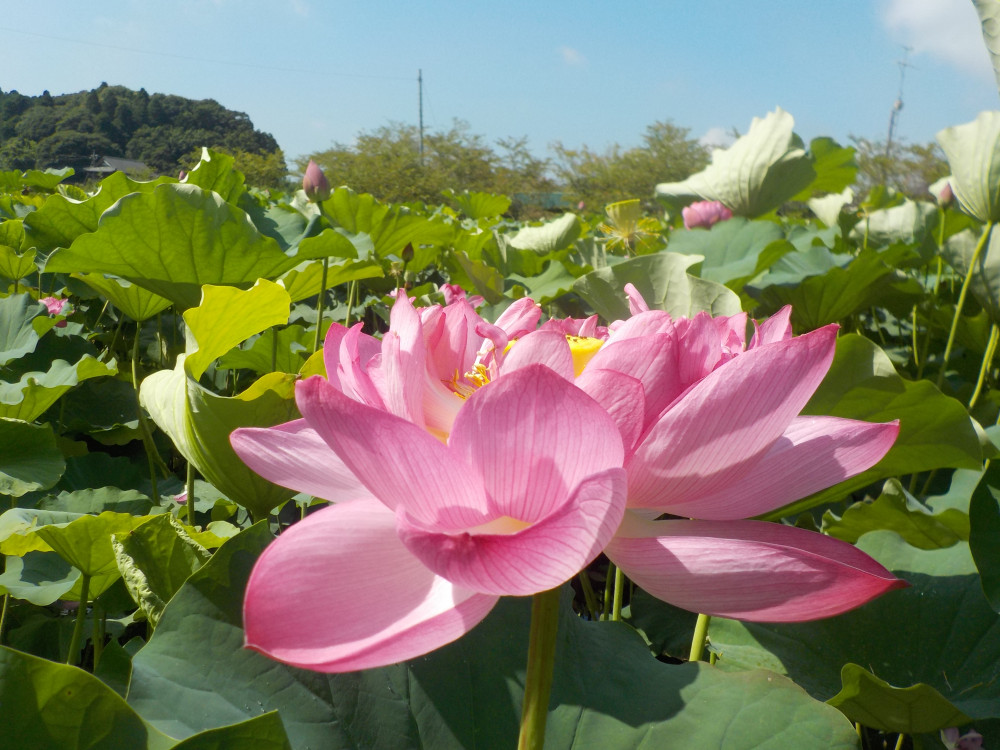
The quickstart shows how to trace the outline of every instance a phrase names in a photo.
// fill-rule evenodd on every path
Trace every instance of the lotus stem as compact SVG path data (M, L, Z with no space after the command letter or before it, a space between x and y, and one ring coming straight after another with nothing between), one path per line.
M698 616L693 634L689 657L689 661L701 661L707 638L708 630L711 619L711 615L702 614L698 614Z
M350 282L347 300L347 312L345 318L345 327L349 328L353 309L354 299L356 293L357 283L356 279Z
M323 317L325 296L328 276L329 258L325 257L322 262L322 269L320 289L317 301L317 317L316 330L312 353L314 353L319 350L322 339L322 321Z
M992 363L1000 336L1000 330L996 324L992 324L989 341L985 350L974 392L970 398L968 407L970 411L974 408L980 395L988 373L991 367Z
M584 569L578 575L581 587L589 614L592 621L598 621L600 618L600 614L595 593L593 587L586 569Z
M620 567L616 567L614 581L614 594L613 607L611 617L611 621L621 621L621 614L623 598L623 594L625 586L625 577Z
M606 575L604 595L603 593L601 621L608 620L611 612L613 597L613 583L616 575L617 567L610 561Z
M195 527L195 498L194 487L195 469L191 461L188 460L185 487L187 499L187 521L189 526Z
M906 735L903 733L899 733L895 746L895 750L902 750L904 742Z
M89 596L90 575L83 574L81 578L81 594L76 614L76 619L69 646L66 664L71 665L75 664L79 666L80 656L80 652L84 622L86 618L86 613Z
M132 382L135 393L136 405L141 437L147 457L151 486L153 504L159 505L160 499L156 474L156 461L153 456L159 457L152 439L152 435L141 404L139 395L140 389L140 383L138 371L141 323L138 323L132 350L131 363Z
M952 351L960 317L976 266L983 251L987 244L994 222L990 221L986 224L970 261L969 266L961 287L950 331L937 380L939 390L943 384L948 364Z
M534 594L532 601L532 610L524 696L518 750L543 750L549 700L554 672L560 598L560 587Z
M6 592L3 596L3 601L2 610L0 610L0 644L2 644L3 638L3 633L10 597Z
M95 603L92 641L94 650L94 670L96 671L102 656L106 631L106 613L103 608Z

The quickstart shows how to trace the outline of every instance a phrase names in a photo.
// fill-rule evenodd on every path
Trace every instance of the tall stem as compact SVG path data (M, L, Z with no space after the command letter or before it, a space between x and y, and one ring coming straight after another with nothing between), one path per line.
M81 589L81 594L74 627L72 634L66 663L70 665L78 664L79 660L83 629L89 597L89 593L90 575L83 574L81 580L82 584Z
M518 750L543 750L549 700L553 678L558 627L560 591L559 587L533 595L531 625L525 687Z
M187 499L187 521L189 526L195 527L195 496L194 489L195 469L192 463L188 460L187 467L186 480L185 487Z
M689 657L689 661L698 661L702 660L702 656L707 637L711 616L699 613L696 623L693 635Z
M989 236L994 225L992 221L987 223L971 258L967 272L961 287L939 374L936 382L939 389L943 384L948 362L950 358L962 310L979 259L988 242Z
M990 336L982 361L980 370L974 391L970 399L968 407L970 411L974 408L982 391L983 386L991 366L1000 337L1000 328L994 323L991 328Z
M320 290L317 301L317 324L313 348L313 353L319 350L322 339L322 323L328 275L329 257L323 258Z
M10 596L6 592L3 596L3 600L2 611L0 611L0 644L3 640L3 632L8 609Z
M615 571L614 596L613 607L611 617L612 621L621 621L621 616L624 588L626 583L623 571L617 566Z
M153 443L151 431L148 425L139 397L140 383L138 371L139 361L139 350L141 323L138 323L132 350L131 363L132 382L135 394L140 433L147 457L151 484L152 500L157 506L160 501L156 473L156 460L159 456Z

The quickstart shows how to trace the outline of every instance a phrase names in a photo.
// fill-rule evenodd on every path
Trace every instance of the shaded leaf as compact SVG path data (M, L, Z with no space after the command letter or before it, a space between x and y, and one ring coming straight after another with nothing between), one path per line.
M34 425L23 421L11 419L0 419L0 494L19 497L31 491L48 489L56 484L65 469L65 460L56 445L55 437L50 424Z

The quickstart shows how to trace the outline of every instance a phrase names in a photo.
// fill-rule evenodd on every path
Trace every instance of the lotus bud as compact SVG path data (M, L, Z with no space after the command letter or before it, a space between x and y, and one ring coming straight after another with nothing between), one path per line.
M305 171L302 184L303 189L308 199L312 202L321 202L327 200L331 194L330 185L325 175L320 167L312 160L310 160Z
M942 188L938 196L939 202L942 207L949 207L954 201L954 193L952 188L950 182L946 182Z
M39 298L39 302L45 306L49 315L54 317L64 314L69 304L68 300L52 296ZM62 320L55 324L58 328L66 327L66 321Z
M404 263L408 263L413 260L414 254L414 249L412 243L408 243L403 249L400 254L400 256Z
M683 223L686 229L701 228L708 229L717 222L727 220L733 217L732 211L718 201L701 201L690 204L682 210Z

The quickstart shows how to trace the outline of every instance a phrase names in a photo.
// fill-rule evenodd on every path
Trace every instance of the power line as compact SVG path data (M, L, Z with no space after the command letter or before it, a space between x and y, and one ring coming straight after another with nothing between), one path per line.
M8 27L0 26L0 31L10 32L36 38L66 42L130 53L184 60L195 62L289 73L304 74L316 73L315 70L307 69L282 67L257 63L252 63L229 60L198 57L174 53L135 48L67 37L29 32ZM398 80L413 81L410 76L395 76L368 74L360 74L324 71L323 77L334 77L368 79Z

